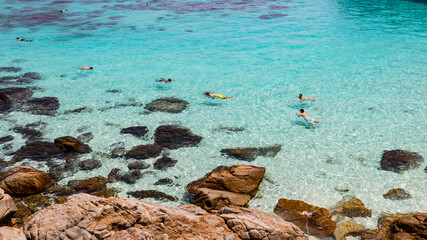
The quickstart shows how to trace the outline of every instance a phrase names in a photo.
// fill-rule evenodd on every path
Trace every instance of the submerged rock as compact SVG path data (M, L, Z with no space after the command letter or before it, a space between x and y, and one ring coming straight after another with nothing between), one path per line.
M155 100L147 104L146 103L145 109L152 112L158 111L162 112L175 113L179 113L183 111L187 106L189 103L186 101L175 98L169 97L165 98L163 98Z
M165 148L172 149L177 149L183 147L193 147L198 145L202 139L202 137L193 134L190 129L181 126L173 125L162 125L155 130L154 137L155 144L159 145Z
M52 206L37 212L27 219L23 227L27 239L64 239L68 238L75 239L79 238L84 239L202 239L239 239L235 233L231 231L220 217L208 213L193 205L181 206L177 208L171 208L147 202L123 198L100 198L84 194L70 196L66 203Z
M127 192L127 194L139 199L152 198L158 200L164 200L173 201L177 201L177 198L176 198L172 196L156 190L141 190L139 191Z
M44 97L40 98L35 98L27 101L28 107L29 107L28 112L29 110L32 114L43 115L54 115L59 107L59 103L58 98L54 97Z
M70 136L63 136L65 137L61 137L54 139L55 146L62 151L67 152L72 152L89 153L92 151L88 145L84 144L75 138L74 138Z
M4 102L3 103L3 104L7 102L8 100L8 98L6 94L4 93L0 93L0 101Z
M121 181L123 181L129 184L132 184L136 182L137 180L141 178L142 174L140 170L138 169L134 170L129 171L123 175L119 177Z
M100 176L96 177L93 177L88 179L82 180L72 180L68 182L67 186L74 189L77 192L90 193L100 191L106 188L106 184L108 183L108 179L104 177Z
M38 80L42 79L41 75L39 73L35 72L27 72L25 73L20 77L24 78L28 78L34 80Z
M381 168L385 170L394 172L401 173L408 170L417 168L424 162L424 158L420 155L418 153L405 151L403 150L393 150L389 151L384 151L382 157L381 164Z
M251 148L241 148L227 149L223 149L222 148L221 153L234 158L241 160L247 161L251 161L255 160L258 156L269 157L275 157L277 154L281 149L281 145L276 144L274 145L265 147Z
M153 184L155 185L166 185L173 184L173 180L169 178L162 178L164 179L160 179Z
M125 157L126 153L126 149L123 147L115 147L112 151L110 155L112 159L113 158L120 158Z
M89 146L78 141L78 140L68 136L64 137L58 138L57 145L54 143L39 141L28 143L15 152L13 159L14 162L20 161L26 158L38 161L47 161L53 158L64 158L80 154L89 153L92 151ZM76 148L78 150L72 150Z
M0 72L17 72L21 71L21 68L20 67L16 67L10 66L12 67L0 67Z
M77 137L78 140L82 142L86 143L90 142L93 138L94 137L92 133L91 132L87 132L87 133L82 134Z
M14 138L14 137L10 135L6 135L8 136L0 137L0 144L1 144L12 141Z
M138 162L133 162L128 164L128 168L131 170L136 169L140 169L140 170L149 168L150 166L150 165L141 161L136 161Z
M325 237L332 235L336 227L336 223L331 219L332 214L326 209L308 204L302 201L296 200L280 199L275 207L274 212L284 219L285 221L292 222L300 228L306 233L320 238Z
M261 167L242 165L236 165L229 167L220 167L214 170L207 174L204 178L194 181L190 183L186 187L190 194L195 195L199 188L208 188L216 190L221 190L230 191L230 192L247 194L254 197L258 190L258 187L264 176L266 168Z
M348 239L345 237L349 235L353 236L357 235L356 236L360 235L364 232L365 228L363 225L358 224L352 220L347 220L349 221L342 222L338 224L337 224L334 234L336 240L344 240Z
M17 166L2 174L2 179L3 179L0 183L0 187L7 193L13 196L28 195L40 192L55 183L49 175L32 167L28 166Z
M337 204L330 208L330 211L335 215L341 215L346 216L351 218L356 217L371 217L372 213L371 209L366 208L361 200L353 196L347 195L348 196L344 196L342 200L337 203Z
M163 149L162 147L158 145L149 144L147 145L139 145L134 147L124 155L128 158L143 159L147 159L157 157L160 155Z
M42 137L42 133L41 132L34 129L25 127L18 126L11 129L16 133L20 133L24 138L33 139L40 139Z
M401 200L410 199L411 197L411 195L403 189L401 188L397 188L395 189L391 189L385 194L382 196L386 199L395 200Z
M218 127L213 129L213 131L220 132L227 132L225 133L238 132L243 131L246 129L243 127L232 127L222 126L218 126Z
M178 161L168 157L164 156L160 158L156 160L156 161L153 165L155 169L162 170L164 170L170 167L176 166L175 165Z
M76 108L78 109L64 111L64 114L83 113L81 112L85 113L89 113L92 112L92 109L91 109L87 107L82 107L80 108Z
M148 128L144 126L132 126L134 127L130 127L121 129L120 133L125 134L130 134L137 137L144 137L148 132Z
M79 165L82 170L92 170L98 168L100 168L102 165L100 161L96 159L88 159L80 162Z

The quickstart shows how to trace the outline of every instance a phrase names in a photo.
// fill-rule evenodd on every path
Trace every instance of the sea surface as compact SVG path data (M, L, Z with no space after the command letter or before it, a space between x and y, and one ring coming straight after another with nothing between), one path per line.
M95 152L110 153L113 144L122 143L128 150L136 145L153 143L152 134L159 125L180 124L203 138L199 146L168 151L169 156L179 161L174 167L161 171L151 168L144 170L144 177L133 184L119 182L108 185L122 189L119 196L126 196L127 191L157 189L180 199L176 203L147 200L174 207L189 202L185 186L221 165L248 164L267 168L266 175L257 195L250 203L250 207L272 213L279 198L295 199L326 208L332 206L347 194L359 197L373 212L373 218L356 220L372 228L376 227L376 217L384 213L427 212L427 186L426 161L419 168L399 174L382 170L379 162L384 150L402 149L427 155L427 2L404 0L211 0L161 0L155 1L125 0L121 2L109 0L0 0L0 66L22 67L22 72L38 72L44 78L31 85L38 87L33 97L53 96L59 98L60 108L54 117L17 112L0 117L0 136L11 135L15 137L11 150L0 150L0 158L9 160L7 153L23 146L26 140L11 127L40 121L47 122L42 136L49 141L61 136L79 136L82 128L95 136L88 144ZM281 144L282 150L274 158L260 157L250 163L229 158L220 154L222 148L267 146ZM65 184L72 179L82 179L100 175L106 177L112 168L126 169L131 159L114 159L94 153L83 155L81 159L97 158L103 162L103 167L90 171L79 171L59 182ZM161 97L176 97L190 102L187 109L178 114L162 113L143 114L144 104ZM403 188L412 195L411 199L399 201L384 200L383 196L390 188ZM120 134L121 127L147 126L150 131L147 138L141 139L128 134ZM295 115L302 108L322 125L312 128ZM207 99L201 95L206 91L235 97L231 99ZM316 96L317 102L301 102L293 98L301 93L305 96ZM174 185L154 186L156 180L167 177L173 179ZM91 113L67 114L63 112L82 107L92 109ZM220 126L245 128L239 132L214 131ZM154 82L158 77L171 78L177 81L167 84ZM49 170L43 164L25 161L41 170ZM81 65L94 67L92 71L77 70ZM18 36L35 42L15 41ZM105 92L117 88L119 93ZM60 9L68 9L67 13L59 13ZM346 194L336 190L349 189ZM157 159L148 159L146 163L152 163ZM0 77L12 74L1 72Z

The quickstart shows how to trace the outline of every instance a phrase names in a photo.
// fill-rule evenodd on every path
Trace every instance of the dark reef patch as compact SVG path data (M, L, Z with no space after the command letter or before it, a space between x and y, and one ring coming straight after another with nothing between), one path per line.
M270 14L266 15L262 15L258 17L261 19L265 19L265 20L277 18L280 18L288 16L287 14Z

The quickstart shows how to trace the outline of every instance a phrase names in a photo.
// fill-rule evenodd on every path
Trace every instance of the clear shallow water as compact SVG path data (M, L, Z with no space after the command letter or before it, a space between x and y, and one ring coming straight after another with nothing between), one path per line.
M110 152L112 144L123 141L127 149L140 144L153 143L150 138L144 140L119 133L121 128L138 125L148 126L151 135L156 127L164 123L178 122L204 138L198 148L186 148L169 151L170 156L180 162L166 171L153 170L133 185L116 183L110 185L123 189L121 196L126 196L126 190L156 189L181 198L180 202L166 204L178 205L186 202L185 184L200 178L219 165L248 164L240 161L226 158L219 153L222 148L282 144L282 151L274 158L259 158L249 164L267 168L266 178L261 185L259 195L249 203L251 207L271 212L279 198L299 199L318 206L330 207L343 197L335 188L347 188L377 215L384 212L427 211L425 162L420 168L400 174L379 170L379 161L385 149L406 149L427 156L426 91L427 81L427 5L416 1L358 1L306 0L282 1L266 0L234 1L155 1L148 7L143 1L55 1L20 1L0 0L0 66L20 66L25 71L34 71L43 74L43 79L34 84L43 89L35 92L34 97L58 96L61 106L56 117L37 116L24 113L13 113L0 121L1 135L15 135L14 150L25 144L21 137L9 129L15 125L23 125L40 120L49 123L42 133L47 140L66 135L79 136L78 128L86 126L95 136L89 144L95 152ZM174 96L190 102L189 108L180 114L156 113L142 116L143 107L122 107L101 111L106 107L134 101L145 104L156 98ZM103 168L89 172L81 171L63 181L108 174L112 168L125 168L131 160L103 158ZM390 189L402 187L412 194L412 200L390 201L381 196ZM302 107L323 125L316 129L309 128L294 115ZM219 100L203 99L201 93L208 90L226 95L234 95L235 99ZM219 126L246 127L243 132L229 134L211 131ZM318 98L316 103L300 103L292 98L300 93ZM90 113L63 115L64 111L85 106L94 110ZM156 180L165 177L173 178L176 186L153 186ZM172 84L154 83L159 76L178 80ZM79 65L94 66L94 71L77 71ZM17 42L16 36L37 40L31 43ZM375 219L359 220L372 228L375 224ZM122 89L121 93L106 93L107 89ZM58 11L66 8L68 13L60 15ZM17 64L14 59L26 59ZM7 151L0 150L1 158Z

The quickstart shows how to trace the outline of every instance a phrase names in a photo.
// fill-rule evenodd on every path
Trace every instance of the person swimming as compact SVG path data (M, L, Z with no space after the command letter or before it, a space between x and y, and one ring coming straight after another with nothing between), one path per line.
M29 40L17 37L17 41L22 41L29 42L33 42L33 40Z
M311 125L314 126L314 123L322 124L321 123L317 121L312 118L306 113L304 109L300 109L300 113L296 113L297 116L299 117L303 117L306 122Z
M77 69L84 70L93 70L93 67L88 67L82 66L79 68Z
M161 78L157 79L156 78L156 82L163 82L168 83L176 80L173 79L171 79L169 78L167 79Z
M221 99L234 98L234 96L226 96L219 94L214 94L209 92L205 92L204 95L204 97L211 97L212 99L219 98Z
M69 10L67 9L63 9L65 10L60 10L60 13L65 13Z
M317 101L316 100L315 98L317 97L312 97L311 99L306 97L303 97L302 94L298 94L300 95L298 97L294 97L294 99L297 98L301 101L309 100L313 101Z

